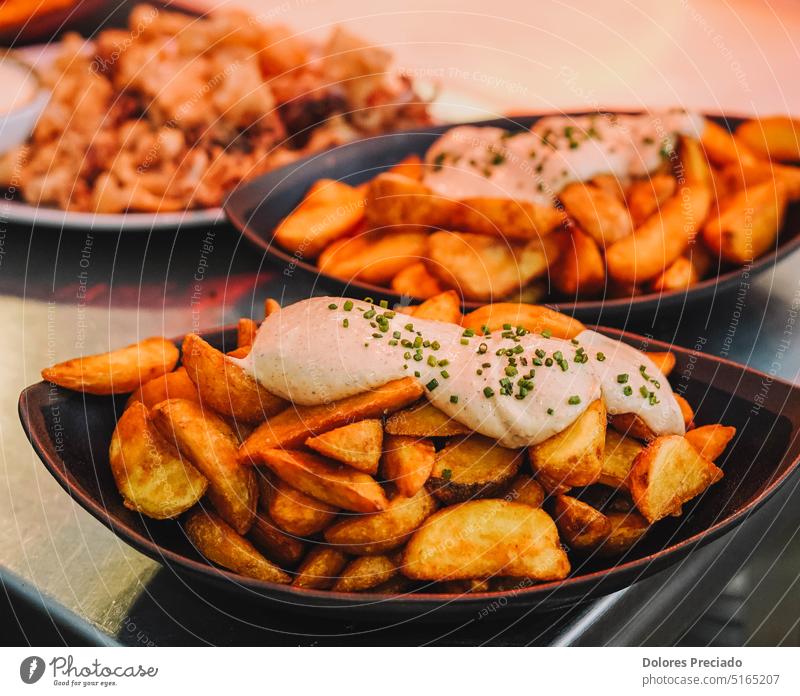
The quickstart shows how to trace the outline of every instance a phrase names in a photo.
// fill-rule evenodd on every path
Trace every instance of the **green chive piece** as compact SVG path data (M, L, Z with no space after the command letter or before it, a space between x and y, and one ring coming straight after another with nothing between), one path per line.
M337 304L333 303L332 303L328 305L328 309L330 310L334 310L337 309Z
M487 344L485 343L481 343L478 348L477 353L481 354L485 354L487 352L488 348Z
M444 379L448 379L449 377L450 376L448 371L446 370L442 370L440 373L440 374Z
M449 469L443 469L442 472L442 478L446 481L450 481L452 477L452 471Z
M439 386L439 381L434 378L427 383L426 386L427 389L432 392L433 391Z
M626 396L630 396L633 392L632 387L628 386L625 386L623 390L623 394Z
M624 374L618 374L617 377L617 382L621 384L627 383L630 376L626 373L622 373Z
M436 358L432 355L429 355L427 360L427 364L430 366L435 367L437 366L437 362Z
M413 324L409 323L408 323L403 327L408 331L413 331L414 329Z
M353 302L350 300L346 300L343 306L343 307L345 311L351 311L353 307Z
M469 343L468 339L467 338L463 338L460 340L460 344L463 345L468 345Z
M605 361L606 357L603 352L598 352L596 356L596 359L601 362L604 361Z
M580 404L581 400L579 396L578 395L574 395L569 397L568 402L569 405L576 405Z
M388 301L386 300L381 300L379 304L379 306L383 309L387 309L388 307Z
M649 390L645 386L641 386L639 390L639 391L643 398L648 398L650 394Z
M484 388L483 393L486 398L490 398L494 396L494 392L492 388L488 386Z
M457 395L451 395L450 398L450 403L457 404L459 400L459 396Z
M394 331L392 335L394 339L398 339L398 341L401 337L401 333L398 331Z
M549 339L552 337L552 334L550 330L545 330L541 332L541 334L544 338Z
M514 366L507 366L504 371L507 376L512 377L516 375L517 375L518 371L517 370Z
M549 415L553 415L554 413L554 409L552 408L548 408L547 410L547 414Z
M468 328L466 329L465 329L462 335L465 337L471 337L475 335L474 329Z
M342 323L342 324L344 328L348 328L349 326L349 320L346 318L345 318Z

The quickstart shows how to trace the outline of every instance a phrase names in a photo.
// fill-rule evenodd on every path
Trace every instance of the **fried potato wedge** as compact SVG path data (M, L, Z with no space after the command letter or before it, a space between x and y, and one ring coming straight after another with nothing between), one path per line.
M260 452L261 461L278 477L291 486L312 497L330 505L357 512L369 513L383 510L390 504L381 486L370 476L351 468L306 452L276 449Z
M685 437L705 459L715 462L724 452L728 444L736 434L736 428L719 424L715 424L698 427L687 431Z
M730 164L752 164L759 159L744 141L714 121L706 120L700 141L710 162L719 167L723 167Z
M574 550L584 550L596 548L607 538L611 531L611 526L607 517L602 513L588 504L571 496L561 495L556 497L554 508L554 519L562 539Z
M701 230L711 208L712 198L709 182L709 171L707 163L697 141L685 138L682 150L682 162L685 174L685 182L678 191L661 206L658 212L649 217L629 236L621 239L606 249L606 262L608 273L616 280L623 283L638 284L655 278L684 253L697 232Z
M418 400L423 395L423 389L414 378L409 377L390 382L376 389L331 403L315 406L295 406L269 418L253 432L240 449L240 457L244 461L261 462L262 451L280 447L296 447L301 445L311 436L367 418L379 418L402 408Z
M237 348L246 348L251 347L255 339L256 334L258 330L258 324L250 318L240 318L237 325Z
M634 438L643 442L649 442L655 439L656 435L642 419L633 413L626 413L624 414L614 414L608 416L608 422L618 433L629 438Z
M467 300L488 301L494 298L501 298L521 289L532 280L544 274L558 255L558 244L537 239L524 244L512 243L500 238L470 233L458 233L441 231L430 234L427 264L429 271L446 287L458 290Z
M637 456L643 450L643 446L635 439L620 434L610 427L606 432L605 446L600 475L597 482L616 489L627 487L627 478Z
M177 363L179 355L177 347L171 342L162 338L148 338L138 343L106 353L87 356L66 361L44 369L41 373L43 379L65 388L81 392L99 395L130 393L159 376L172 371Z
M325 538L328 543L347 553L355 555L369 555L380 554L397 548L405 543L411 535L437 508L436 502L426 490L422 489L412 497L396 496L384 511L367 515L349 516L325 530Z
M541 507L545 497L545 491L541 484L534 479L527 475L522 474L515 477L506 492L504 498L511 502L520 502L535 507Z
M562 237L561 242L561 250L557 262L551 267L551 278L554 286L563 294L572 296L589 294L598 292L604 285L606 273L604 260L597 242L591 237L578 228L574 228L569 234Z
M640 513L651 523L670 515L679 513L683 504L699 495L722 478L723 472L710 461L702 456L688 440L681 436L674 435L657 438L638 455L629 476L629 489L633 500Z
M392 289L397 293L404 296L425 299L431 298L441 293L443 289L438 281L428 270L424 262L420 261L405 268L396 274L391 282Z
M178 453L156 430L149 421L147 409L141 402L134 402L121 416L112 435L109 451L110 466L118 489L123 498L125 506L155 519L166 519L176 517L190 508L202 498L208 485L206 478L190 463L181 459Z
M386 421L385 430L387 434L421 437L446 437L471 433L470 429L453 419L426 400L424 400L410 408L395 412Z
M289 252L302 254L304 258L314 258L330 243L346 234L360 223L365 213L365 202L363 194L358 189L341 182L329 179L321 179L313 185L306 196L293 212L281 221L274 231L274 237L278 244Z
M459 324L462 318L461 309L461 301L457 292L453 290L447 290L428 299L420 305L407 308L407 312L414 316L419 318Z
M647 357L653 362L663 375L668 376L674 368L676 363L676 358L674 353L667 351L659 352L653 351L646 353Z
M376 228L411 225L440 228L447 228L453 219L458 206L457 202L448 200L436 194L427 186L417 179L392 172L378 174L369 184L366 195L365 217L369 227Z
M606 430L606 411L603 401L598 399L594 402L565 430L528 449L531 465L535 473L559 484L570 486L587 486L597 481L602 470Z
M436 455L433 469L426 485L437 499L448 505L476 498L492 497L500 494L517 474L523 460L523 450L508 449L499 445L496 441L478 434L474 434L466 437L452 440Z
M283 584L289 584L291 577L266 558L246 539L239 534L214 513L199 508L190 512L182 525L189 539L204 556L213 562L229 570L245 576L265 581Z
M332 589L335 592L361 592L373 589L387 582L399 573L397 563L390 557L383 555L375 555L373 556L361 556L351 561L341 572Z
M687 430L693 426L694 414L693 408L685 398L679 394L675 393L673 395L680 409L684 421L684 425Z
M610 531L598 550L600 556L619 556L625 553L637 543L649 530L649 524L645 518L636 512L627 511L625 512L609 512L605 514L610 526Z
M406 268L419 262L428 255L428 233L412 228L406 227L383 231L370 231L342 240L334 246L329 247L319 258L318 265L321 272L329 274L348 282L356 280L383 286L389 285L393 278Z
M467 502L448 507L434 514L412 536L407 546L401 571L409 578L424 580L447 580L483 578L499 575L531 578L537 580L555 580L565 578L570 570L570 564L560 542L555 524L545 511L524 504L494 499L487 499Z
M677 187L677 180L670 174L653 174L652 176L634 181L628 188L626 196L629 214L633 224L636 228L659 211L660 207L675 194Z
M138 401L142 403L149 409L158 403L170 398L178 398L199 401L199 395L197 389L184 368L180 367L178 369L155 378L140 387L132 394L127 403L126 408Z
M549 332L553 337L568 339L574 338L586 328L581 322L569 316L543 306L527 304L505 303L501 302L483 306L464 316L461 323L463 327L472 329L480 335L484 330L493 331L501 330L504 324L509 324L514 328L521 327L535 333Z
M721 211L718 216L713 216L703 229L703 239L709 248L724 259L737 264L746 264L773 248L784 220L788 200L785 189L780 182L767 181L744 189L733 195L730 199L720 202Z
M377 473L382 452L383 438L383 429L382 422L378 419L367 419L346 425L307 439L306 446L329 458L345 463L358 470L373 475Z
M746 188L769 182L777 182L782 185L790 202L794 202L800 198L800 167L795 166L781 165L774 162L760 161L753 164L744 165L740 163L729 165L722 170L720 177L723 189L731 194Z
M381 469L382 478L387 482L394 484L399 494L408 497L414 496L425 484L430 476L435 460L435 450L432 440L412 436L396 435L387 435L384 442L384 451Z
M267 298L264 303L264 314L265 318L267 318L281 309L280 305L275 299L271 298Z
M422 160L417 154L412 154L407 156L402 160L392 167L389 171L394 174L404 176L417 181L421 181L424 173L424 165Z
M238 440L230 426L221 418L196 402L187 400L171 399L156 405L151 411L151 417L162 436L170 443L174 443L179 451L194 464L208 480L208 497L220 516L240 534L245 534L253 523L258 496L255 473L238 462Z
M695 265L686 256L682 256L677 259L652 281L652 291L659 292L684 291L690 287L698 283L700 279Z
M556 207L508 198L470 198L459 201L448 226L453 229L517 240L528 240L535 239L552 231L563 221L563 215ZM448 224L438 226L447 228Z
M632 233L633 229L628 209L618 197L594 185L577 182L567 186L559 193L559 197L568 214L594 243L594 248L603 248Z
M242 369L196 334L188 334L183 342L182 357L183 363L189 377L196 386L202 403L220 413L244 423L258 423L286 408L287 402L270 393Z
M736 137L758 156L781 161L795 161L800 160L800 121L785 116L776 116L760 119L752 119L744 122L736 129Z
M305 552L305 544L297 538L287 534L278 528L268 515L261 511L257 516L248 534L249 540L268 558L283 568L296 566L302 558Z
M271 518L278 527L289 534L300 537L307 537L322 531L334 520L338 508L334 507L305 494L281 480L277 479L270 487L265 497L262 493L262 500L266 500L266 505Z
M292 585L301 588L323 590L331 588L348 562L348 556L339 550L323 546L315 546L310 551L299 567Z

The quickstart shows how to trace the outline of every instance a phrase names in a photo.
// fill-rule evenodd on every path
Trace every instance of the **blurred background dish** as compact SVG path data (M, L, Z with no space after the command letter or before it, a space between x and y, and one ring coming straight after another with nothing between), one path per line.
M0 93L0 156L18 146L28 138L50 97L49 91L43 88L35 72L26 64L7 52L2 52L0 56L0 84L4 87Z

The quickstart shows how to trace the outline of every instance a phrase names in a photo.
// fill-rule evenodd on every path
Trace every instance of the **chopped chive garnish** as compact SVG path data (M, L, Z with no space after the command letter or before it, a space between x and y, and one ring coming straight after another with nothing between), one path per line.
M627 383L629 378L629 376L627 373L617 374L617 382L621 384Z
M408 323L403 327L408 331L413 331L414 329L413 324L409 323Z
M342 323L342 324L344 328L348 328L349 326L349 319L345 318Z
M373 309L367 310L369 311L364 312L363 317L366 319L371 319L376 315L376 311Z
M386 300L381 300L379 304L379 306L383 309L387 309L388 307L388 301Z
M641 386L639 390L639 391L643 398L648 398L650 394L649 390L645 386Z
M416 353L413 355L413 359L418 362L419 362L423 360L423 355L420 353Z
M598 352L596 356L596 359L599 361L605 361L606 357L603 352Z
M372 297L365 297L364 300L364 302L371 304L375 303Z
M547 410L547 414L549 415L553 415L554 413L554 412L553 408L548 408Z
M633 391L631 386L625 386L623 390L623 395L628 396L632 395Z
M445 359L440 359L437 364L441 367L446 367L448 364L449 366L449 360Z
M518 372L516 367L509 365L504 370L506 375L510 377L516 376Z
M459 396L457 395L451 395L450 398L450 403L457 404L459 400Z
M332 303L328 305L328 309L330 310L334 310L337 309L337 304L333 303Z
M467 338L464 338L460 339L460 344L463 345L468 345L469 343L468 339Z
M353 307L353 302L350 300L346 300L343 306L343 307L345 311L351 311Z
M465 329L462 335L465 337L471 337L475 335L474 329L468 328L466 329Z
M486 398L490 398L494 396L494 391L490 386L489 388L488 386L483 389L483 393Z
M549 367L553 365L553 359L548 357L545 361L545 366L547 366Z
M535 351L535 355L539 358L544 358L546 354L544 350L540 349L536 349Z
M577 338L573 338L572 340L571 338L571 343L574 345L579 345L579 342Z
M401 337L401 333L398 331L394 331L392 335L394 339L400 339Z
M397 340L392 339L392 340L389 341L389 345L394 347L395 346L399 345L398 344Z
M479 376L483 374L483 369L480 368L476 370L476 374Z
M437 361L434 355L429 355L427 360L427 364L430 366L435 367L437 366Z
M408 360L411 359L412 355L410 352L406 351L405 353L404 351L404 359Z
M452 471L449 469L443 469L442 474L442 478L447 481L450 481L452 477Z
M502 328L507 331L512 329L512 327L510 323L506 323L502 325Z
M440 373L440 374L444 379L448 379L449 377L449 372L446 370L442 370Z
M532 364L536 366L542 366L543 363L541 359L537 358L533 358L532 360Z
M374 338L382 338L382 334L380 333L373 333L372 336Z
M422 346L423 342L422 337L418 336L414 339L413 343L413 347L415 348L419 348Z
M581 400L579 396L578 395L574 395L569 397L568 402L569 405L576 405L580 404Z
M419 378L421 376L419 371L415 371L414 373L415 377Z
M488 348L487 344L485 343L481 343L478 348L477 353L481 354L485 354L487 352Z
M440 349L440 343L437 341L433 341L430 345L431 349L435 351Z
M545 330L541 332L541 334L544 338L548 339L552 337L552 334L550 330Z
M431 380L426 384L426 388L430 391L434 390L439 386L439 382L435 378Z

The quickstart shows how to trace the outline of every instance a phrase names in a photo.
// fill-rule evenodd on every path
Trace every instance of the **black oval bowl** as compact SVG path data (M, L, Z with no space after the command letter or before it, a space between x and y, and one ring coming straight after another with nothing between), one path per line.
M75 501L132 547L190 579L201 580L254 600L269 601L297 611L325 612L372 617L425 617L435 620L473 614L492 600L521 609L543 611L573 604L616 591L680 561L694 549L734 529L769 498L800 464L800 388L731 362L610 328L602 332L647 350L672 350L678 359L671 382L696 408L696 424L723 423L737 427L737 436L719 462L725 473L724 479L684 508L684 516L658 522L643 540L619 560L572 558L573 572L567 579L504 592L455 596L422 591L398 596L340 593L304 590L251 579L213 567L198 554L175 521L154 521L124 507L109 468L108 447L115 424L127 398L84 395L41 382L24 389L19 400L20 419L31 444L51 474ZM235 346L235 329L208 334L206 338L220 348ZM754 397L762 403L758 408L753 406Z
M284 250L273 242L273 232L279 222L297 206L313 183L322 178L331 178L355 185L365 182L394 165L410 154L424 155L428 148L443 133L458 123L424 129L383 135L358 141L303 159L254 179L238 188L228 196L223 208L230 222L252 243L266 252L271 261L282 268L286 276L313 284L318 278L331 288L356 290L356 294L396 302L403 299L391 289L354 280L346 282L321 272L316 265ZM720 274L702 281L687 290L645 294L630 298L597 299L572 302L545 297L541 302L584 321L607 323L665 310L733 289L740 284L742 269L728 267ZM746 271L752 276L768 268L800 246L800 211L794 207L790 211L776 247L753 262ZM550 114L540 114L483 121L469 125L502 127L514 131L528 129L539 119ZM743 117L706 116L729 129L735 128ZM486 303L465 301L465 309L476 308Z

